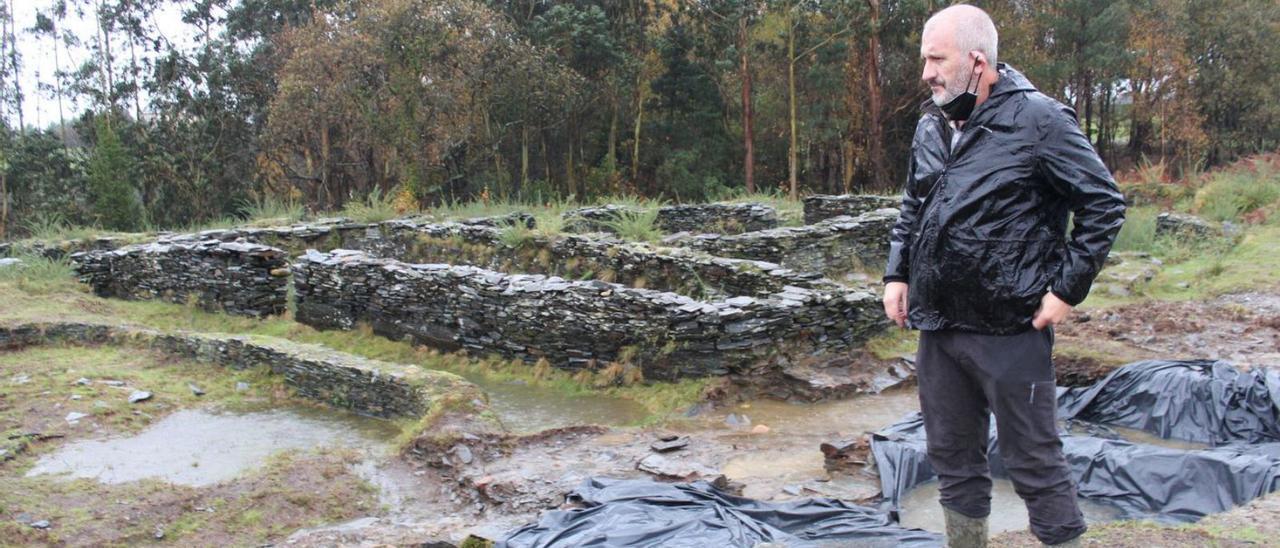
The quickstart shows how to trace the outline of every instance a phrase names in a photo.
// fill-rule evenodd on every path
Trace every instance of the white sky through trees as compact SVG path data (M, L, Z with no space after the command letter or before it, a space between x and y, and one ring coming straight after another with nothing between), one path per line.
M16 0L12 3L14 14L14 28L19 55L24 121L28 127L46 128L58 124L58 103L55 93L55 52L53 38L46 34L37 35L32 29L36 24L37 13L42 12L53 19L52 9L57 0ZM73 35L80 44L74 46L58 45L62 71L67 75L64 79L63 111L68 124L89 105L66 92L70 77L92 54L92 48L96 39L96 16L93 5L76 7L74 0L68 0L66 19L54 22L60 26L59 32ZM194 27L182 21L183 2L166 2L144 26L149 34L161 35L184 51L189 51L196 46L197 34ZM128 44L124 32L118 29L113 36L111 48L116 75L122 78L130 63ZM6 107L4 112L12 128L18 123L11 107ZM155 52L143 52L143 48L135 46L139 57L154 58ZM143 89L142 109L148 111L148 100ZM138 77L145 80L149 75L145 72Z

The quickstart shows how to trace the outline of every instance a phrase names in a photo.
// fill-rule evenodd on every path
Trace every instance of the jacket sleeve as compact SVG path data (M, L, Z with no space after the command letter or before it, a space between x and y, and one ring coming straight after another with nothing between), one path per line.
M1076 306L1087 297L1092 283L1101 268L1124 221L1125 203L1115 181L1078 125L1074 111L1062 105L1056 105L1042 123L1036 155L1038 166L1043 176L1066 200L1073 217L1072 227L1058 271L1051 283L1051 292L1070 305Z
M912 152L900 209L900 214L890 233L890 245L885 275L882 280L884 283L895 282L908 282L909 276L909 256L911 245L912 231L916 224L919 208L921 201L915 193L914 177L916 168L915 156Z

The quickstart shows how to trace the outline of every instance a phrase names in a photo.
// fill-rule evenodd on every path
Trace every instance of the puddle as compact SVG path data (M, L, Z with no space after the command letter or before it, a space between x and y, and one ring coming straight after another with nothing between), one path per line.
M938 481L931 481L909 491L901 500L900 522L903 526L944 533L945 525L942 508L938 502ZM989 524L991 534L1009 531L1025 531L1030 524L1024 501L1015 492L1011 481L1004 479L993 479L992 506ZM1080 498L1079 505L1087 523L1092 524L1121 520L1121 511L1117 508L1092 499Z
M878 394L860 395L845 399L814 403L797 403L773 400L758 400L717 410L708 420L724 421L729 413L747 416L753 425L762 424L768 426L774 434L810 434L823 437L823 441L832 441L828 434L835 433L850 437L878 430L889 424L893 424L907 414L919 410L917 391L913 388L891 389Z
M77 478L91 478L106 483L120 483L150 478L193 486L203 486L234 478L259 465L270 456L281 451L347 447L375 453L389 451L388 443L397 433L395 426L385 421L344 413L300 407L258 411L238 412L201 409L177 411L130 437L73 442L40 459L26 475L65 474Z
M1173 439L1166 439L1159 436L1142 430L1108 425L1108 429L1115 432L1118 438L1137 444L1145 444L1174 449L1190 451L1203 450L1211 448L1209 444Z
M591 424L606 426L618 426L634 424L646 418L647 412L643 406L631 400L592 395L568 396L562 391L553 388L532 386L521 383L508 383L478 382L471 380L489 394L490 407L508 429L518 433L530 433L552 428Z

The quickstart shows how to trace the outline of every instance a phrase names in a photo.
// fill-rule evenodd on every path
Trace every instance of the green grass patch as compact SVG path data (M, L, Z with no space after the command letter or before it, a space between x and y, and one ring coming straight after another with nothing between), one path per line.
M882 360L896 359L906 354L913 354L917 351L919 337L918 332L911 330L892 327L885 332L867 341L864 347L875 357Z
M1196 192L1194 200L1194 210L1200 215L1210 220L1239 222L1258 211L1270 210L1274 212L1280 204L1280 172L1271 164L1265 161L1257 160L1248 165L1218 172L1208 176L1208 182ZM1273 225L1275 216L1270 215Z
M396 206L394 196L390 194L384 194L380 188L375 187L363 197L351 196L344 205L340 215L349 218L356 222L367 223L377 223L393 219L400 216Z
M339 451L300 454L287 452L270 457L259 469L234 480L207 487L196 488L154 480L107 484L88 479L67 480L48 476L24 477L13 472L0 477L9 488L0 490L0 514L24 513L52 522L49 530L38 530L9 518L0 522L0 538L17 545L127 546L155 543L156 532L163 532L163 542L192 546L251 546L277 542L298 529L347 520L376 509L376 489L350 471L355 456Z
M656 242L664 235L657 225L658 208L638 209L630 209L618 210L612 219L607 220L602 223L620 237L630 241L651 242Z

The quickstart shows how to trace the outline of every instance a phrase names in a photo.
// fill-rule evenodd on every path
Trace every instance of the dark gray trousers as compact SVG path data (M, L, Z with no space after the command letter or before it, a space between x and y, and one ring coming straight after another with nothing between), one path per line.
M1045 544L1057 544L1079 536L1087 529L1077 503L1075 486L1064 458L1056 424L1056 385L1051 357L1053 341L1052 328L1005 336L949 331L921 331L917 360L919 395L924 418L930 462L939 478L942 506L975 519L989 516L992 485L987 457L989 441L989 414L995 414L998 449L1017 494L1026 502L1033 534Z

